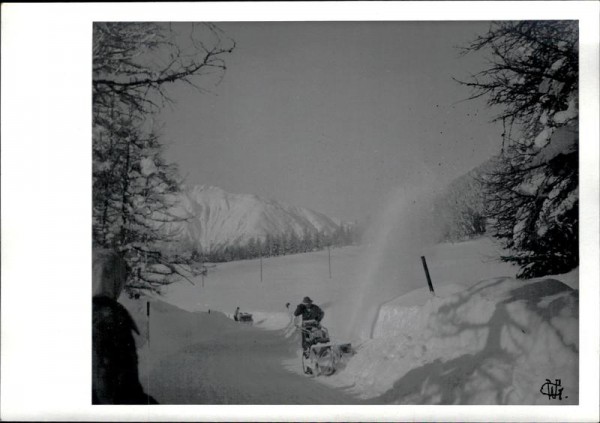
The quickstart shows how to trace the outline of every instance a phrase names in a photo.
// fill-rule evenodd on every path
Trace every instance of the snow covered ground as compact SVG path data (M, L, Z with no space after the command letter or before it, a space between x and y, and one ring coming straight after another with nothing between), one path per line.
M380 269L375 278L371 274L373 246L360 246L331 249L331 278L329 277L328 252L324 251L262 259L262 280L260 259L218 264L211 268L203 283L201 278L197 278L194 285L184 281L170 286L164 292L164 300L188 311L199 311L218 310L231 315L239 305L241 311L250 312L258 316L257 322L266 328L272 329L283 328L289 321L289 313L307 294L327 312L323 322L334 337L356 342L368 339L380 305L398 296L427 285L419 255L399 260L384 260L380 262ZM487 238L456 244L441 244L421 251L426 257L435 288L440 289L449 284L458 284L466 287L480 280L497 276L515 276L516 270L513 266L496 261L498 250L494 243ZM291 305L289 311L285 306L288 301Z
M345 370L326 380L333 385L342 386L353 385L352 391L364 398L378 397L385 403L410 404L549 404L549 398L539 393L546 380L561 379L562 397L561 404L578 404L578 292L556 279L540 279L523 282L510 278L486 279L465 290L458 291L443 298L430 296L426 289L421 288L384 305L381 309L373 338L362 345ZM449 291L455 291L457 286L450 286Z
M140 329L140 334L137 338L140 375L140 380L146 391L163 404L354 404L371 403L346 393L342 390L319 384L308 378L284 367L281 363L294 357L299 340L282 338L280 331L268 331L235 322L220 312L189 312L155 299L150 300L150 325L146 312L146 302L121 298L121 302L130 310ZM294 364L300 368L299 358Z
M378 275L396 275L395 280L370 280L365 277L372 246L350 247L331 250L332 275L329 279L328 251L263 259L263 281L260 280L260 260L225 263L213 267L204 281L197 279L194 285L184 282L169 287L162 299L182 309L159 302L153 304L150 349L141 345L141 366L143 375L161 386L164 394L176 385L172 375L179 359L191 366L189 354L180 355L187 349L198 348L213 359L213 366L228 366L224 361L218 361L206 347L220 339L230 339L240 352L245 338L254 368L263 369L247 377L269 380L269 374L278 374L282 367L287 373L283 380L300 371L297 340L290 328L290 313L303 296L308 295L324 308L326 315L323 324L328 327L334 342L352 342L357 351L343 369L332 376L306 379L313 387L317 381L334 388L344 388L356 401L367 400L378 403L426 404L573 404L578 402L578 273L526 281L514 280L515 267L496 261L498 249L490 239L482 238L462 243L437 245L421 251L427 258L435 289L435 297L428 292L419 256L414 257L414 267L397 269L399 263L405 266L407 261L380 260L380 266L390 267ZM186 403L208 397L219 403L233 400L227 395L234 395L229 387L218 394L200 394L188 377L186 384L199 397L187 397ZM252 340L258 336L247 331L263 328L274 337L264 341L269 364L264 363ZM254 315L255 328L241 328L229 318L237 306ZM562 400L551 400L539 392L546 379L561 380ZM299 388L308 395L269 396L273 401L316 401L305 388ZM330 403L345 403L348 398L325 391ZM129 301L128 305L145 321L140 303ZM264 403L255 397L242 398L237 401ZM204 368L200 357L192 368ZM246 370L237 368L243 383ZM278 369L272 367L274 358Z

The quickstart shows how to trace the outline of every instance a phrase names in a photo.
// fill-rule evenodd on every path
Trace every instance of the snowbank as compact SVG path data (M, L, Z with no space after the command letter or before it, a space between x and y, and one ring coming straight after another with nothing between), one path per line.
M555 279L539 279L521 282L511 278L497 278L480 282L472 287L444 298L435 297L425 300L428 293L423 290L414 291L387 304L380 311L380 318L374 332L377 336L361 346L344 371L330 379L328 383L345 386L352 385L354 392L365 398L377 397L385 403L410 404L578 404L578 291ZM546 379L561 379L562 400L551 400L539 392Z
M224 334L239 330L239 325L224 314L218 311L204 312L190 312L167 303L156 297L150 296L145 296L140 300L129 299L125 294L118 299L129 311L137 325L140 333L135 338L138 353L140 377L142 384L145 384L148 373L167 357L191 345L210 340L215 340ZM150 316L147 315L147 301L150 305Z
M382 305L379 310L378 316L373 331L373 338L384 336L394 336L408 333L412 333L422 328L427 321L428 314L431 312L430 307L424 307L432 297L428 288L420 288ZM461 291L466 288L462 285L452 283L440 286L437 290L435 296L443 298Z

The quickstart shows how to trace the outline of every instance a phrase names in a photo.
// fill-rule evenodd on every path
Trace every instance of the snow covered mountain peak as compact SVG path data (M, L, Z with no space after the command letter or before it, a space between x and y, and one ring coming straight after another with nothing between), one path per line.
M184 190L188 196L195 197L199 197L207 194L213 196L220 196L224 197L231 194L218 187L210 185L196 185L192 187Z
M249 194L235 194L229 193L218 187L207 185L198 185L184 189L180 206L183 210L181 216L193 216L186 222L177 223L175 228L183 239L195 247L204 251L213 250L229 245L246 245L252 238L265 239L268 235L277 236L293 232L300 237L318 232L329 234L338 229L342 222L317 212L303 208Z

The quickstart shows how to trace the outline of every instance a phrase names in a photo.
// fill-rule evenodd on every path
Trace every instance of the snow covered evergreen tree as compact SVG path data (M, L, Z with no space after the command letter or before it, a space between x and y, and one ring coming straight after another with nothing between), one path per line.
M159 291L160 287L193 273L191 251L184 250L164 226L187 217L173 214L180 185L176 167L164 161L161 141L157 135L153 118L164 104L171 101L166 88L169 83L185 82L199 89L198 77L217 72L219 79L226 67L221 56L232 51L234 44L229 40L224 41L218 29L211 25L173 25L164 23L95 23L93 38L93 241L96 246L115 248L122 252L129 265L128 290L150 290Z
M574 21L509 21L493 23L488 33L477 38L465 51L491 51L490 67L472 76L471 81L461 82L474 90L473 98L487 96L489 106L500 106L503 110L495 119L504 122L503 151L495 160L494 169L485 178L487 194L487 214L491 221L495 236L502 240L510 252L502 260L518 264L521 268L518 276L526 278L568 271L578 266L578 73L578 23Z

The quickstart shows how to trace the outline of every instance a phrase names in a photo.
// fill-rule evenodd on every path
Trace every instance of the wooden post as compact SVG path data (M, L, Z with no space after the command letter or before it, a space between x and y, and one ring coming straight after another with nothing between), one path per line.
M202 260L201 267L201 276L202 286L204 289L204 280L206 272L206 268L203 261Z
M147 340L149 346L150 344L150 304L148 300L147 302Z
M150 345L150 303L151 302L147 301L147 340L148 346L147 359L146 357L147 363L150 363L150 352L151 354ZM149 392L150 390L150 370L149 365L147 365L146 376L147 380L147 384L146 385ZM148 405L149 403L149 397L148 399Z
M331 260L330 247L328 244L328 254L329 270L329 276L330 280L332 278L331 267Z
M434 290L429 272L425 257L423 256L421 256L421 258L426 276L430 292L433 294L434 294Z
M261 250L260 257L260 280L262 283L263 279L263 263L262 256L262 252Z

